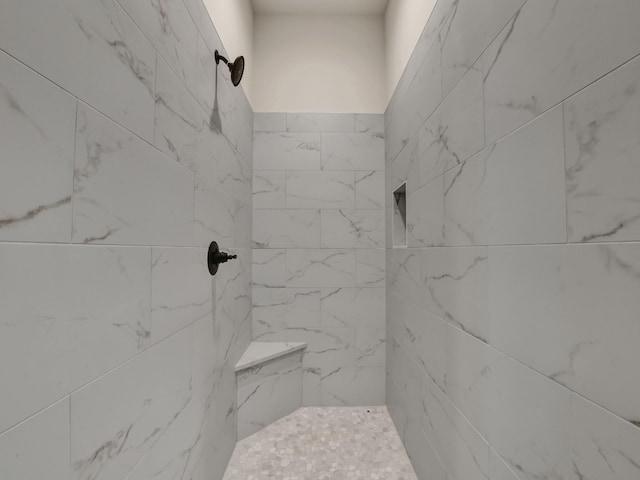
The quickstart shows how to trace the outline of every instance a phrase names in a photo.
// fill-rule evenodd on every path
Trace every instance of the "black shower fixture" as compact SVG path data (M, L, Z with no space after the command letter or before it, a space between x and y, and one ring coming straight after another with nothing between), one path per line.
M231 79L234 86L238 86L240 83L243 75L245 62L243 56L239 56L231 63L223 56L219 54L218 49L215 52L215 57L216 65L218 65L221 60L227 65L230 71L231 75Z

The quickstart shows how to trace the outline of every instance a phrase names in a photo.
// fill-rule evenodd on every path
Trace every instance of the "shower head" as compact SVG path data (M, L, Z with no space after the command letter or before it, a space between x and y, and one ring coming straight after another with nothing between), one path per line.
M243 75L244 69L244 56L239 56L231 63L223 56L219 54L218 49L215 52L215 60L217 65L222 60L228 67L230 71L231 75L231 79L234 86L238 86L240 83Z

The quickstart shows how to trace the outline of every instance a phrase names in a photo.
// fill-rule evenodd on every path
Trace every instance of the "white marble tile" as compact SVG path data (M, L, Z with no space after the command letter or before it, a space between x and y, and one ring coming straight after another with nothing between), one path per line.
M237 393L238 417L238 440L241 440L296 410L302 406L302 352L296 352L241 371L237 375L238 389Z
M386 345L386 328L383 326L378 328L369 328L365 327L356 329L356 366L370 367L381 367L384 372L385 367Z
M206 266L207 250L203 248L167 248L153 247L152 252L152 266L151 275L152 287L151 304L152 342L156 343L197 320L205 316L212 316L213 310L212 304L213 295L211 278Z
M451 245L561 243L566 242L566 214L564 176L564 146L562 130L562 109L556 107L459 167L445 174L446 244Z
M0 131L0 141L3 150L2 161L3 174L0 178L0 238L4 241L32 241L69 242L71 231L71 200L73 188L73 168L76 100L53 84L45 80L4 53L0 52L0 117L2 124Z
M446 95L473 65L473 64L525 2L521 0L492 0L485 2L463 1L454 2L451 14L447 18L441 34L442 51L443 89Z
M253 208L257 210L260 209L276 209L274 208L284 209L286 205L285 186L285 171L276 171L260 170L253 172Z
M482 56L485 92L487 144L490 144L640 53L640 31L635 20L640 17L640 4L633 0L625 0L612 4L603 0L572 0L560 2L553 0L527 2L516 17L504 29Z
M619 244L615 245L587 245L490 248L490 306L493 342L501 350L631 422L640 421L640 389L637 382L627 381L635 376L639 356L637 345L640 329L637 321L638 301L637 290L640 277L640 250L637 244Z
M153 136L154 91L156 52L120 6L113 0L68 1L54 0L42 4L33 2L17 2L4 9L0 25L0 43L4 50L54 82L147 140L151 141Z
M188 85L193 85L196 71L197 30L189 13L182 2L174 2L166 0L118 0L118 3L122 6L158 52L168 62L175 73Z
M286 125L286 113L255 112L254 117L254 132L284 132L287 130Z
M355 131L357 132L384 135L384 115L380 114L355 114Z
M286 286L291 287L355 287L355 251L344 249L289 249L287 253L287 277Z
M477 248L434 248L426 249L421 252L422 306L435 315L447 321L480 340L488 343L490 336L490 325L488 301L488 273L489 267L488 250L485 246Z
M253 248L318 248L321 244L321 210L281 210L254 210L253 215Z
M71 462L73 479L115 479L124 478L181 415L190 403L192 393L190 388L192 332L189 327L157 345L123 366L71 395ZM96 411L102 412L96 417ZM120 392L127 392L125 397Z
M93 110L83 105L79 105L74 181L73 226L72 240L76 243L137 244L148 245L193 245L194 174ZM114 190L118 190L118 196L113 195Z
M571 393L563 387L510 358L504 357L493 364L492 371L494 385L490 391L489 400L491 415L489 438L495 451L501 456L512 469L518 472L521 480L531 480L543 478L556 478L561 479L569 460L570 442L570 401Z
M303 367L303 406L322 406L321 397L320 383L321 381L321 369L317 367Z
M0 435L0 477L7 479L31 479L46 478L52 480L68 480L71 474L69 462L69 431L70 427L69 410L69 398L65 399L48 408L16 427Z
M353 406L366 405L370 406L385 405L385 374L384 367L374 366L362 366L360 367L343 367L326 372L322 368L321 389L321 401L323 406Z
M444 187L443 177L439 177L423 186L413 193L408 194L406 200L406 213L407 245L410 247L416 247L439 246L444 244L444 195L443 191Z
M636 59L612 73L565 102L565 122L567 197L569 240L573 242L604 241L631 241L640 240L640 196L638 189L640 170L636 160L640 154L640 141L637 134L640 126L640 59Z
M356 249L356 285L359 287L385 287L385 272L386 268L385 253L385 249Z
M4 244L0 249L0 290L3 294L0 304L0 362L4 365L20 365L20 368L5 368L0 375L4 393L0 398L0 431L3 431L145 349L150 345L150 269L151 253L149 248L120 248Z
M351 171L338 172L330 171L317 172L289 171L286 178L286 202L287 208L322 208L327 209L336 208L353 209L355 205L355 173Z
M457 166L484 148L484 133L482 79L482 72L471 68L419 131L418 153L419 157L419 184L423 185L453 167Z
M284 333L289 327L321 327L321 289L287 288L261 288L255 287L253 291L253 331L254 339L262 339L262 336L274 333Z
M381 171L359 171L355 173L355 207L358 209L385 209L385 174Z
M385 327L385 306L384 289L380 288L322 288L321 297L322 327L342 327L380 329Z
M286 261L286 250L282 249L252 249L253 262L252 267L252 282L255 287L284 287L287 278Z
M491 480L520 480L519 478L500 456L491 448L491 452L490 467L491 468L490 475Z
M355 248L359 249L370 248L380 248L384 247L385 226L383 210L348 210L322 210L321 219L322 230L321 237L322 248Z
M424 430L442 461L451 477L459 479L476 479L480 480L489 478L489 446L462 414L455 407L430 378L424 376L422 395L423 409L421 418Z
M571 465L564 478L568 480L591 479L605 478L613 480L633 479L640 475L640 430L637 426L623 420L580 396L573 394L572 399L572 442Z
M343 368L355 366L356 351L355 346L355 328L318 328L292 327L287 330L287 341L302 341L307 343L303 359L303 364L305 368L315 367L321 369L323 379L332 372Z
M420 259L420 253L414 249L393 249L387 251L387 279L388 291L396 294L402 298L411 301L417 305L421 304L422 287Z
M320 133L255 132L254 137L254 148L253 165L256 170L281 170L285 169L306 170L319 170L321 165L321 150Z
M197 33L197 52L195 69L195 80L189 83L188 86L193 89L193 93L200 105L208 111L213 113L215 107L216 93L216 84L217 80L215 59L214 55L207 45L201 34ZM252 133L248 136L252 139Z
M306 343L302 342L268 342L252 341L244 352L241 358L235 366L236 372L259 365L262 363L296 352L301 353L306 347Z
M379 171L384 170L384 139L381 134L359 133L322 133L321 141L322 159L322 170L375 170Z
M353 132L355 129L355 114L314 113L286 113L287 131L294 132Z

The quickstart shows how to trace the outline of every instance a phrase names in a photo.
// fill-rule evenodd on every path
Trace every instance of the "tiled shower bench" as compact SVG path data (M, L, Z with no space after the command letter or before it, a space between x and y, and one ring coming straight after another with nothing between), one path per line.
M238 440L245 438L281 418L293 412L302 406L302 358L306 343L302 342L252 342L236 365L238 418Z

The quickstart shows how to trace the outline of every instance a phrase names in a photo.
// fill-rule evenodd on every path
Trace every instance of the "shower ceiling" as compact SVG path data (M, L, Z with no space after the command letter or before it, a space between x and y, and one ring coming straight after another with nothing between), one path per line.
M252 0L254 11L259 14L262 13L293 14L297 13L304 14L377 14L381 15L385 13L388 0Z

